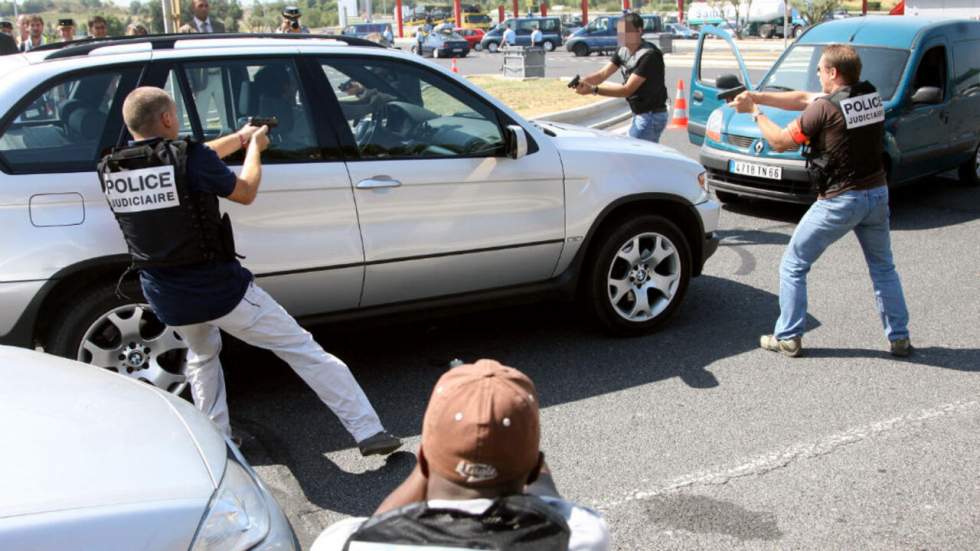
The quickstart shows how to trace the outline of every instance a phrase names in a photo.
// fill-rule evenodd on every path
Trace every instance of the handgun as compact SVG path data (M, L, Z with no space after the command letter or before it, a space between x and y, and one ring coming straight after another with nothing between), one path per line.
M580 82L580 75L576 74L569 82L567 86L571 89L576 89Z
M738 86L720 91L717 95L718 99L728 102L734 99L738 95L746 90L745 85L740 85Z
M278 118L274 116L268 117L252 116L248 118L248 125L253 126L259 127L264 126L268 126L270 130L278 126Z

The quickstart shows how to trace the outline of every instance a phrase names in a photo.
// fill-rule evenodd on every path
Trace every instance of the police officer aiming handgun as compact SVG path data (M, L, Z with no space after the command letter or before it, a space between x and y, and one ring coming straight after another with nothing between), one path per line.
M871 82L860 81L861 61L854 47L838 44L825 47L816 69L823 95L798 91L776 92L742 92L731 103L741 113L751 113L770 147L779 153L802 146L811 182L817 194L817 200L799 222L781 261L780 272L780 314L773 334L761 336L761 348L793 356L801 354L807 307L806 277L812 265L831 244L853 230L863 250L874 288L876 303L892 355L907 357L912 351L908 328L908 313L899 276L894 266L889 233L889 198L886 175L883 165L884 111L880 96ZM769 119L759 105L804 112L784 130Z
M642 34L645 22L638 13L629 12L618 19L617 26L617 38L620 48L600 70L580 79L575 91L582 95L595 95L626 98L633 115L629 136L658 143L663 131L667 125L667 93L665 85L665 66L662 52L654 45L644 40ZM619 69L624 79L623 85L604 82Z
M245 126L236 133L202 144L178 138L179 120L175 102L160 88L141 87L128 94L123 106L123 118L134 140L128 146L114 150L100 162L99 172L106 198L121 228L132 257L132 267L139 270L142 292L159 319L176 330L187 344L187 375L195 404L227 435L231 435L222 369L218 358L222 346L219 328L249 344L270 350L289 364L334 412L357 442L362 455L390 453L402 445L398 439L385 432L375 411L345 364L323 350L272 297L254 283L252 274L238 263L229 215L220 216L218 205L219 196L247 206L256 199L262 172L260 156L269 144L268 127ZM234 175L220 159L243 148L247 150L240 176Z

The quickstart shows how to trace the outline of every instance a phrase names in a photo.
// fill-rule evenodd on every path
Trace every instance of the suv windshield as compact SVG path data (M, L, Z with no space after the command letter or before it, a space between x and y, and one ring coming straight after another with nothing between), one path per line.
M800 90L810 92L822 92L816 70L824 45L794 45L775 67L769 73L759 86L760 90L768 89L781 90ZM882 99L887 102L894 93L899 83L908 55L908 51L875 47L855 46L862 63L861 79L869 81L876 87Z

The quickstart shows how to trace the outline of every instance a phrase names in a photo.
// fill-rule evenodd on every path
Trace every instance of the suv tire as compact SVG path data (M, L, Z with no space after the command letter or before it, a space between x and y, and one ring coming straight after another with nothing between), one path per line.
M87 289L78 295L78 300L63 313L52 332L45 347L48 352L68 358L90 363L151 384L176 394L181 394L187 385L184 373L186 365L186 345L180 335L157 319L147 304L137 281L127 280L119 288L128 299L117 296L114 282Z
M976 186L980 185L980 145L978 145L972 158L964 162L959 168L959 179L962 184L969 186Z
M547 52L551 52L555 50L555 45L552 41L548 40L550 41L544 41L543 45L543 49Z
M683 299L692 274L692 259L689 245L683 233L669 220L659 215L646 215L629 220L601 236L588 265L587 300L593 314L606 331L616 336L636 336L651 332L671 316ZM638 303L637 298L645 295L646 300Z
M586 57L590 55L590 51L589 47L585 44L580 42L573 47L573 52L575 56L580 57Z
M499 47L498 43L494 42L489 42L487 45L487 49L490 53L494 53L498 52L499 48Z

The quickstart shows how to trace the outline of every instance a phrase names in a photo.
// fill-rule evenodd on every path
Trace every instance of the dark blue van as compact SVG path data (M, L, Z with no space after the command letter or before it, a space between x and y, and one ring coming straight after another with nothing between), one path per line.
M552 51L562 45L561 21L559 17L543 17L511 18L498 25L484 36L480 43L482 48L492 53L497 52L503 39L503 34L506 29L506 25L515 30L517 45L526 47L530 46L531 35L536 25L542 31L543 39L543 48L547 51Z
M588 25L579 28L566 39L566 50L580 57L587 56L594 52L605 54L612 54L618 49L617 36L617 23L620 16L600 16L590 21ZM649 14L640 16L644 19L644 38L648 40L655 39L654 34L663 32L663 22L659 15Z
M740 83L755 91L797 90L821 92L816 70L824 46L835 43L853 44L862 60L862 79L875 84L886 107L884 162L891 186L958 168L960 180L970 185L980 185L980 21L880 16L870 16L831 21L811 27L785 51L759 83L754 84L728 32L710 27L702 29L691 77L689 140L702 146L699 160L706 168L708 186L722 202L745 196L800 203L812 202L816 197L811 191L800 149L778 153L770 149L749 114L739 114L716 97L720 90ZM702 45L709 34L726 39L740 66L739 73L714 79L700 78ZM772 121L784 128L801 113L761 107Z

